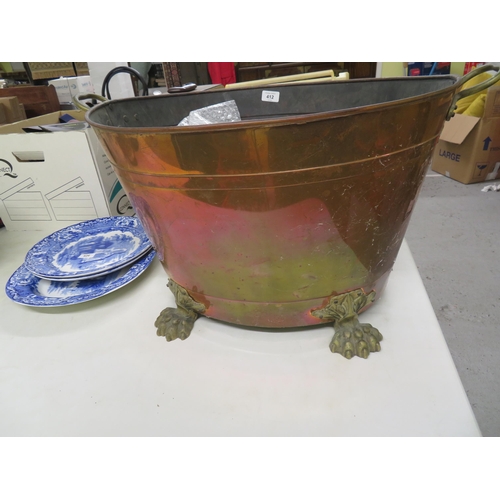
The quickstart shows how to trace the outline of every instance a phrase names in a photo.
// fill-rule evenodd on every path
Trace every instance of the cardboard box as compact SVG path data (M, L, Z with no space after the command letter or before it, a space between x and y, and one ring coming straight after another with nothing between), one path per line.
M16 122L21 120L25 118L24 109L25 108L21 109L19 99L15 96L11 96L9 97L0 97L0 120L3 118L4 122L0 121L0 125L1 124L7 124Z
M71 131L47 133L25 133L22 127L31 127L58 123L60 116L66 113L79 120L84 120L85 111L72 111L56 112L0 127L0 217L8 230L57 230L81 221L112 215L134 215L134 211L112 167L93 130L89 128Z
M90 76L79 76L81 77L60 78L49 82L49 84L55 87L60 104L67 104L72 102L73 97L79 94L95 93L93 85Z
M27 118L25 108L23 103L19 103L19 108L21 116L21 120L26 120Z
M72 100L68 78L63 77L50 81L49 84L55 88L60 105L61 104L66 104L71 102Z
M486 98L484 116L480 118L457 114L450 121L446 122L435 150L432 162L432 170L465 184L487 181L492 181L500 178L500 85L489 87Z

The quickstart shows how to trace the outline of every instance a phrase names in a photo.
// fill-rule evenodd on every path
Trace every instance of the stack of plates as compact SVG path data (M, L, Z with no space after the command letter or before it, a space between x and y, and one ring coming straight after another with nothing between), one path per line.
M29 306L50 307L74 304L98 298L126 285L141 274L151 263L155 254L139 220L134 217L106 217L79 223L65 228L50 235L33 246L26 256L25 261L14 273L7 282L6 291L9 298L18 303Z

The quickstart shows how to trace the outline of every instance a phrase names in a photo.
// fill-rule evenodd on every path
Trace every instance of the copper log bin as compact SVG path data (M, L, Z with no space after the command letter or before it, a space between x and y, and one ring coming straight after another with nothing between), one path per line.
M179 308L166 308L157 320L158 333L169 340L187 337L198 314L238 325L269 328L301 327L333 321L336 333L329 348L349 358L380 350L381 333L369 324L360 324L356 316L380 298L400 248L413 209L445 119L454 108L462 81L453 76L421 77L356 80L227 91L142 97L105 102L92 109L87 115L161 260ZM234 99L240 111L242 122L212 125L176 127L191 110ZM263 89L279 92L279 102L262 101Z

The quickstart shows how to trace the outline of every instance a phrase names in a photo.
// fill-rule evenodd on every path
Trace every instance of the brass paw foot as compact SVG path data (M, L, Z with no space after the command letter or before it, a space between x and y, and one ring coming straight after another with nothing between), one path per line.
M155 326L157 329L157 335L165 337L168 342L178 338L184 340L189 337L195 322L198 316L196 313L190 314L190 311L186 311L182 309L172 308L165 308L160 314L155 322Z
M354 323L340 325L335 327L335 334L330 344L330 350L334 353L339 353L350 360L353 356L358 356L366 359L370 352L377 352L381 350L380 342L383 337L377 329L366 323L362 324L358 322Z
M359 289L337 296L331 298L328 305L321 309L314 310L310 313L317 318L334 321L335 334L330 344L330 350L334 353L339 353L350 360L353 356L358 356L366 359L370 352L377 352L381 349L380 342L383 338L381 333L377 329L366 323L361 324L358 319L358 312L368 304L374 301L375 292L366 295L363 290Z
M157 329L157 335L165 337L168 342L178 338L184 340L189 337L195 322L199 314L205 312L205 306L193 300L185 289L170 279L167 285L174 295L177 306L177 308L167 308L162 311L155 322L155 326Z

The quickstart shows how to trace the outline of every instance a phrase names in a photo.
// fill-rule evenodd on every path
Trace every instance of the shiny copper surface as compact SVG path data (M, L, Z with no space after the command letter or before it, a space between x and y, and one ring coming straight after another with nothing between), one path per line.
M456 88L453 80L449 86L427 94L392 102L343 110L229 124L188 127L137 127L96 122L93 110L88 116L157 252L167 274L205 308L204 315L237 324L264 327L293 327L322 323L310 312L326 305L330 297L354 290L375 291L375 300L379 298L387 281L401 244L422 183Z

